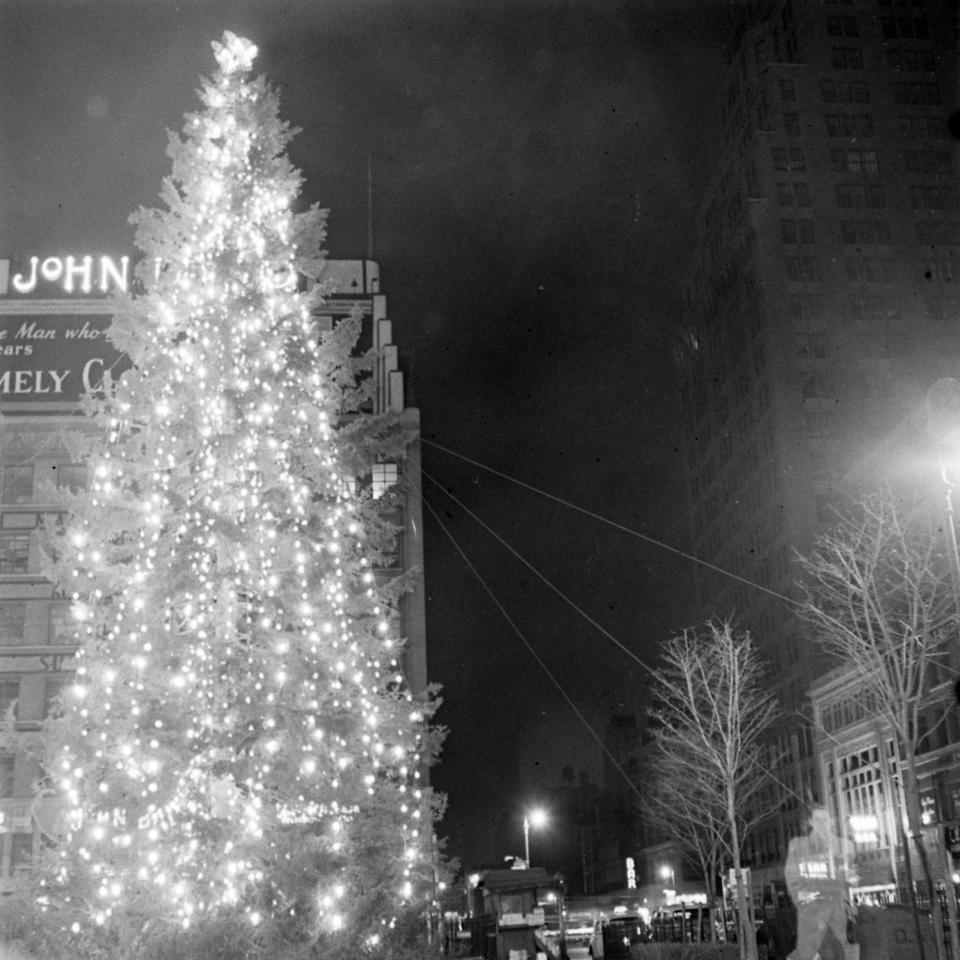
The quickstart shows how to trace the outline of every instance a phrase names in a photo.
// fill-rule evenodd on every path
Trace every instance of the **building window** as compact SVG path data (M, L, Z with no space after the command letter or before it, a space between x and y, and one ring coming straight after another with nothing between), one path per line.
M374 499L379 499L392 487L396 485L398 481L398 465L393 462L374 463L372 477L372 495Z
M15 796L15 757L11 754L0 754L0 798L9 798Z
M892 48L886 50L887 63L891 70L902 72L920 72L933 73L936 69L936 65L933 51L927 48Z
M960 223L953 221L948 222L938 220L934 221L920 221L915 224L918 242L927 245L960 245Z
M884 39L929 39L928 23L925 17L897 16L881 16L880 20L881 32Z
M791 206L806 207L810 206L810 201L808 188L806 183L779 183L776 185L778 202L781 206Z
M888 244L890 240L889 224L885 221L869 220L864 221L856 220L844 220L839 222L839 228L841 240L844 244L861 245Z
M940 105L942 101L942 94L939 86L934 83L897 83L893 84L894 102L900 105Z
M12 874L17 869L27 865L31 860L33 853L34 835L30 833L16 832L10 835L10 870Z
M86 466L82 463L75 463L66 462L54 464L51 469L54 475L55 484L58 489L76 492L84 490L87 485L87 473Z
M864 115L844 114L829 114L824 117L828 136L852 138L874 136L874 126L872 116L868 114Z
M864 103L869 102L869 90L865 81L842 81L830 79L821 79L820 84L820 94L823 101L829 103Z
M792 281L816 281L820 279L818 263L815 257L788 257L786 260L786 266L787 278Z
M792 102L796 100L795 84L793 80L788 78L780 78L778 82L780 95L781 100L785 102Z
M792 294L788 299L794 324L802 330L823 321L825 314L825 300L821 294Z
M960 273L956 259L950 250L923 262L923 279L929 282L935 282L949 283L960 277Z
M781 223L781 238L783 243L794 244L798 243L807 244L815 244L815 232L813 220L803 219L799 220L783 219Z
M26 609L26 601L8 600L0 602L0 646L17 646L23 644L24 636Z
M0 531L0 574L15 574L28 572L29 561L30 533L16 533L8 531Z
M951 154L946 151L922 150L908 150L903 152L903 160L906 171L912 174L935 175L949 175L953 173L953 166Z
M857 19L853 16L845 15L829 15L827 18L827 35L833 37L858 37Z
M797 358L802 359L826 359L827 355L827 349L825 335L822 333L805 333L796 335Z
M34 475L33 464L24 466L5 466L2 470L2 496L4 504L20 504L32 502L33 497Z
M60 713L59 699L69 680L69 675L57 675L59 676L46 677L44 681L44 697L43 716L47 717Z
M862 51L857 47L840 47L834 46L831 52L831 64L834 69L854 69L859 70L863 69L863 58Z
M911 139L946 139L950 133L945 120L939 116L901 116L897 118L901 136Z
M879 170L876 150L846 149L833 149L830 153L832 169L836 172L849 173L874 178L879 176Z
M803 171L806 169L805 156L803 149L799 147L772 147L772 157L774 170L779 171Z
M799 115L796 113L784 113L783 116L784 131L785 135L792 137L800 137L800 132Z
M893 260L889 258L863 257L846 257L845 262L845 273L847 281L856 282L893 282L896 278L895 266Z
M835 188L835 197L837 206L847 208L857 208L877 209L885 207L885 195L883 186L879 184L837 184Z
M74 644L76 640L74 630L75 622L71 613L71 606L69 602L55 602L50 605L48 639L50 644L57 645Z
M925 185L910 185L909 190L913 209L958 209L958 188L949 184L935 184Z
M20 694L20 678L8 676L0 676L0 716L5 716L8 710L19 700Z

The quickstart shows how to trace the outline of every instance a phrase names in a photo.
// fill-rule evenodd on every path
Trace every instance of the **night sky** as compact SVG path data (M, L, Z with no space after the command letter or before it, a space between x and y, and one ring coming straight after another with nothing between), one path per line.
M727 4L712 0L438 0L203 2L0 1L0 256L132 251L131 210L157 204L161 180L169 171L165 137L197 103L198 78L215 67L209 43L229 28L259 44L257 67L280 91L282 117L301 129L290 154L307 179L303 200L330 208L327 248L334 258L362 258L367 250L367 163L373 159L373 244L412 402L421 409L424 438L649 537L686 549L676 390L670 367L671 339L679 322L679 279L691 249L695 211L713 164L720 39ZM692 621L691 568L674 555L427 445L424 450L424 497L497 599L493 601L428 510L425 522L429 676L443 687L440 720L450 733L433 781L451 800L439 832L467 866L522 852L521 811L568 766L600 778L600 750L563 695L574 702L600 737L610 712L643 710L645 671L557 595L561 593L643 661L653 660L657 643ZM443 491L450 491L558 588L553 592ZM514 849L498 849L493 830L502 820L516 825ZM551 682L517 632L556 676ZM550 836L535 839L548 862Z

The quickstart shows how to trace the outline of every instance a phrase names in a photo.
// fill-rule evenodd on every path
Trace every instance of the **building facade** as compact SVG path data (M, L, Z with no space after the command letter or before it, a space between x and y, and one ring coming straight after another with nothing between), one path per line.
M753 0L738 5L727 48L727 68L721 96L721 139L713 181L699 219L699 239L684 285L685 316L676 356L680 376L693 553L707 563L698 579L700 614L731 619L752 633L769 665L784 717L769 746L776 781L761 803L776 814L754 832L748 853L757 885L781 884L789 839L805 832L808 808L824 800L807 689L825 669L824 659L793 613L798 571L793 558L831 523L853 477L875 479L904 455L892 438L923 435L926 393L937 379L960 372L960 211L957 146L947 122L957 103L955 4L946 0ZM932 469L917 482L937 484Z
M865 689L861 675L848 667L838 667L821 676L811 687L810 694L818 761L825 797L824 802L839 835L852 903L878 905L909 902L909 877L902 826L906 817L901 758L894 732L879 717L874 692ZM960 725L951 670L938 671L919 712L920 749L917 764L924 843L932 860L943 856L950 873L956 873L960 851ZM922 881L922 869L915 852L911 852L911 869L915 882ZM934 862L938 873L944 867Z
M0 890L32 852L44 823L56 814L52 804L35 801L35 787L42 774L37 757L29 749L38 742L41 724L71 673L72 646L69 603L43 575L38 533L46 521L57 516L56 488L84 488L86 468L70 454L70 437L85 426L78 404L83 392L124 369L129 364L105 339L112 307L107 295L126 288L131 266L126 258L50 257L21 263L0 259L0 714L14 724L25 750L0 749ZM330 293L317 315L318 327L328 327L357 309L363 318L360 348L374 347L376 356L371 413L394 413L412 440L403 463L377 463L371 481L375 497L396 485L401 501L395 517L400 532L391 568L380 572L385 578L406 573L412 589L402 597L395 626L405 643L401 664L409 688L420 693L427 683L420 489L419 410L405 406L403 378L386 309L386 298L379 290L379 267L371 261L330 261L326 266Z

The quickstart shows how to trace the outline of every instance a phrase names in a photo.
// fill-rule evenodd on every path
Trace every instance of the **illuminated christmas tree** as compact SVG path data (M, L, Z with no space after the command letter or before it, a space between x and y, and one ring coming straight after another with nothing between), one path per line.
M359 481L377 455L397 455L405 440L395 423L352 414L365 398L352 355L357 319L321 334L311 314L318 293L303 290L322 267L323 211L292 212L302 181L285 154L293 131L279 119L277 95L250 71L257 47L229 33L213 46L219 68L200 93L204 109L187 117L183 138L171 134L172 175L163 184L164 209L135 214L144 293L121 305L110 335L134 366L87 405L93 431L85 446L89 489L72 499L51 567L54 581L72 597L79 648L75 684L63 694L62 716L46 728L48 778L66 805L66 830L50 854L42 903L74 934L123 945L124 958L146 937L227 923L246 950L281 957L283 945L308 945L312 955L332 956L337 943L377 945L406 905L429 893L430 843L437 802L420 777L438 749L428 722L433 706L403 687L391 601L376 584L375 569L390 547L391 529Z

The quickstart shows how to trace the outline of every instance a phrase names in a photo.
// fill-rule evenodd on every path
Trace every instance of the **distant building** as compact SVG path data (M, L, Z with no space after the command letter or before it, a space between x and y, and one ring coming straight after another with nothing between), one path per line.
M67 444L70 433L85 428L77 406L84 389L123 369L128 362L107 343L104 332L110 321L111 304L104 296L115 287L125 288L130 266L125 258L52 257L19 263L0 258L0 715L14 707L17 730L36 733L54 698L71 676L72 647L68 603L40 573L37 528L57 508L52 499L55 487L82 488L86 481L84 466L72 461ZM403 376L400 372L384 295L379 292L379 268L372 261L331 261L327 265L333 292L316 316L320 325L335 323L357 306L363 314L362 344L378 350L372 411L395 411L414 436L419 438L419 411L405 406ZM390 461L376 465L371 479L375 497L397 483L403 491L403 506L396 519L402 527L393 567L385 575L410 571L414 588L401 599L398 629L406 642L401 663L409 687L418 692L427 684L419 439L410 444L402 467ZM33 806L34 786L41 772L34 757L0 751L0 888L34 848L38 824L53 814L51 807Z
M762 801L776 816L754 832L749 853L757 886L780 882L789 839L805 830L807 805L823 801L807 692L826 664L783 598L796 598L794 552L808 550L816 533L829 524L850 480L898 466L891 435L923 437L925 393L937 378L960 373L960 203L957 148L946 123L957 102L955 5L944 0L754 0L739 4L727 51L728 65L721 93L721 137L712 184L699 221L699 239L684 285L685 315L676 356L680 376L693 553L714 567L699 569L698 597L702 615L732 616L739 627L751 629L771 667L784 715L770 751L778 783ZM937 484L932 467L917 482Z

